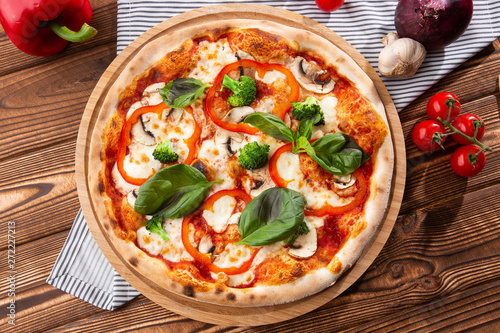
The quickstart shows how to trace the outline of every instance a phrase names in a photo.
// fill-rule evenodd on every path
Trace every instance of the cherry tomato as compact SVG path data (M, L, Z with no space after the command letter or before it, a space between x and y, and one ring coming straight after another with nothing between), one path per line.
M439 117L444 120L448 120L449 107L446 103L447 99L452 99L456 101L453 105L451 110L451 114L449 120L451 122L457 117L460 112L461 108L461 104L457 97L453 94L449 92L440 92L432 96L427 105L427 113L430 119L437 120L438 116Z
M450 161L451 167L457 175L465 177L469 177L477 175L484 167L486 160L484 152L479 153L474 159L472 156L481 150L478 146L470 144L471 145L460 146L452 155ZM469 155L470 155L473 163L469 160Z
M443 125L439 122L435 120L424 120L416 125L413 130L412 135L412 139L415 145L418 148L423 151L432 151L436 150L440 148L440 144L437 142L433 142L433 138L435 133L440 133L445 134L446 130ZM447 137L442 137L439 143L443 144L446 138Z
M480 117L473 114L467 113L459 115L453 122L452 125L457 129L463 133L471 137L474 137L475 128L474 125L474 120L479 121L482 126L478 130L476 135L476 139L479 140L483 137L485 130L484 123ZM453 140L460 144L465 145L472 143L467 139L458 134L453 134L452 136Z
M314 0L316 1L316 5L322 10L328 12L332 12L338 9L343 5L344 1L345 0Z

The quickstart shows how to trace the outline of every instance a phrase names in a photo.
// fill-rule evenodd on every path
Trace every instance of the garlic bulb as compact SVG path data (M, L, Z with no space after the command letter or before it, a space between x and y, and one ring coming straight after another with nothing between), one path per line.
M391 32L381 40L386 45L379 55L378 67L379 71L383 76L392 77L409 77L414 75L426 57L426 49L421 43L409 38L399 38L397 34L393 32Z

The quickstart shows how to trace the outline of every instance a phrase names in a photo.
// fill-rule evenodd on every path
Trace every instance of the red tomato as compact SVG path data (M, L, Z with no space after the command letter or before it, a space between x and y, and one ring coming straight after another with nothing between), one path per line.
M461 107L460 101L458 99L455 95L449 92L440 92L432 96L427 105L427 113L430 119L437 120L438 116L439 117L444 120L448 119L449 110L449 106L446 105L446 101L451 98L456 101L453 105L450 116L449 121L453 121L458 115L460 113Z
M328 12L332 12L340 8L344 2L344 0L314 0L316 1L316 5L322 10Z
M457 129L463 133L471 137L474 137L475 128L474 125L474 120L479 121L482 126L478 130L476 137L477 140L479 140L483 137L485 130L484 123L480 117L473 114L467 113L458 116L453 122L452 125ZM460 144L465 145L472 143L467 139L458 134L453 134L452 136L453 140Z
M450 161L451 167L457 175L465 177L469 177L477 175L484 167L486 160L484 152L482 152L475 157L472 161L472 164L469 160L469 154L471 157L475 154L480 151L479 147L471 144L459 147L452 155Z
M423 151L433 151L439 149L440 147L439 141L433 143L433 138L435 133L440 133L445 134L446 130L443 125L439 122L435 120L424 120L416 125L413 130L412 135L412 139L415 145L418 148ZM442 137L440 141L441 145L445 141L446 137Z

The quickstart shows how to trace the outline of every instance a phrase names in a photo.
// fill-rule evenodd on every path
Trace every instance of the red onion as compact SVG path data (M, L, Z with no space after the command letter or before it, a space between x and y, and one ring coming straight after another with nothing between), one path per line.
M395 25L399 37L406 37L411 38L423 44L427 51L430 51L442 49L456 40L462 35L468 26L472 17L473 9L473 5L472 0L399 0L395 14Z

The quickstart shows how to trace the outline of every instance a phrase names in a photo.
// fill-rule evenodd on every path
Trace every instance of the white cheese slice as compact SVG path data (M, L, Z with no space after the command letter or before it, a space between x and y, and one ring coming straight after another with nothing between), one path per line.
M112 173L111 171L112 178L115 184L115 188L122 194L127 194L133 190L139 188L139 186L133 185L125 181L119 172L117 167L116 164L113 166Z
M237 245L230 243L226 247L214 260L214 264L221 268L240 267L243 263L247 261L251 258L253 249L251 247L244 245Z
M272 70L270 71L266 71L265 75L261 78L258 74L257 72L256 77L256 78L266 84L270 85L279 79L286 80L286 75L280 72L281 71Z
M336 128L338 124L337 113L336 107L338 102L337 97L328 96L319 101L322 110L324 114L325 121L326 125L320 126L323 131L327 133L332 132L336 132Z
M174 219L172 220L167 220L163 222L163 227L169 237L169 240L165 241L159 235L149 232L144 226L137 230L137 241L141 248L142 248L152 255L160 255L167 260L174 262L187 261L194 260L184 248L181 235L182 219Z
M226 195L218 199L213 205L213 212L209 210L204 210L202 214L208 225L212 227L216 233L222 233L226 229L230 219L233 211L236 205L236 201L234 197Z
M286 152L281 154L277 162L277 167L279 174L283 179L292 183L296 183L296 187L298 187L298 183L303 179L303 175L300 169L299 156L290 152Z
M204 41L200 42L199 47L199 54L196 59L197 65L188 76L199 80L207 84L212 84L216 76L225 65L232 63L238 60L229 45L226 39L222 39L215 43Z
M155 146L148 146L144 145L134 142L133 142L128 146L129 154L125 155L124 162L124 171L130 176L136 178L147 178L152 174L152 170L157 171L161 168L161 163L153 158L152 154L154 150Z

